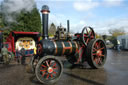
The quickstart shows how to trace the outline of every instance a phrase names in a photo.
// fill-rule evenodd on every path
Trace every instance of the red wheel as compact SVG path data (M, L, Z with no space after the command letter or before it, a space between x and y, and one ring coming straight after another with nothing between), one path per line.
M93 68L101 68L105 63L107 56L107 51L106 46L103 40L99 39L94 39L90 41L87 47L87 54L86 52L87 56L87 61L89 65Z
M38 63L35 70L37 79L42 83L45 84L51 84L56 82L60 77L62 73L63 69L62 63L55 57L53 56L46 56L42 58L41 58Z
M82 31L82 41L85 46L87 46L88 42L93 39L95 39L95 33L93 29L94 28L88 27L84 27Z

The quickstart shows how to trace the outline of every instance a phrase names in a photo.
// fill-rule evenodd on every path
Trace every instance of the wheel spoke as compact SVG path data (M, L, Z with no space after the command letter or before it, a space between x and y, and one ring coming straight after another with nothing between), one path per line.
M89 39L90 38L87 38L86 43L88 43Z
M54 69L58 69L57 66L56 68L52 68Z
M92 49L96 51L95 52L99 50L95 48Z
M91 38L93 39L94 37L92 34Z
M98 43L96 43L95 46L98 50Z
M92 31L88 34L91 36L92 35Z
M43 76L47 73L45 72L43 72L42 77L45 77Z
M47 66L49 67L48 61L46 61Z
M52 60L50 60L50 65L49 63L50 67L52 63Z
M39 70L43 72L47 70Z
M89 36L89 33L87 29L86 30L86 31Z
M53 78L53 75L51 73L51 78Z
M101 48L100 47L100 43L98 41L97 43L97 49Z
M98 47L101 48L101 40L98 44Z
M84 36L86 39L88 37L85 33Z
M106 55L100 55L104 57Z
M49 73L46 78L48 79L49 77Z
M103 47L98 50L101 50L106 49Z
M51 67L56 67L56 63L53 63L55 64Z
M53 73L56 74L55 70Z
M93 52L97 51L97 49L95 48L93 48Z
M44 65L40 65L45 68L47 66Z

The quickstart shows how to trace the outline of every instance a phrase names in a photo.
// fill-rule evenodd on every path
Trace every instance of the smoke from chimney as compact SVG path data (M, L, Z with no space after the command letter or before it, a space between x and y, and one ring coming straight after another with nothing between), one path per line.
M34 7L35 7L35 3L34 0L4 0L1 4L1 10L0 11L4 16L5 21L10 22L16 22L16 17L17 16L13 15L13 13L17 15L18 14L20 14L23 9L25 12L31 12Z

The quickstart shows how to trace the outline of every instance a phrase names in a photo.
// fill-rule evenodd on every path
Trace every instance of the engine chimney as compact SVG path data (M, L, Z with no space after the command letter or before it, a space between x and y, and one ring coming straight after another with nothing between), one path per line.
M42 24L43 30L42 28L43 33L42 31L43 35L43 37L42 35L43 39L48 39L49 38L48 35L48 19L50 11L49 12L49 7L47 5L43 5L45 6L42 6L42 11L41 9L42 17Z
M70 23L68 19L67 21L67 34L69 34L70 30Z
M67 41L69 39L70 29L70 23L68 19L67 21Z

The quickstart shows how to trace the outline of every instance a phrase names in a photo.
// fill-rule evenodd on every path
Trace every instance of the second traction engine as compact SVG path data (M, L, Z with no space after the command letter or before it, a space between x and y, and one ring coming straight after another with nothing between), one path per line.
M42 12L43 32L42 36L43 38L39 43L38 41L37 50L37 55L35 56L34 57L32 61L32 66L35 72L37 79L42 83L47 84L51 84L56 82L60 77L63 71L63 66L61 61L55 56L66 56L67 60L72 64L83 64L84 62L88 62L89 65L93 68L101 68L105 63L107 54L106 47L106 46L103 40L95 38L95 33L91 27L84 27L81 33L77 33L72 36L69 35L69 22L68 20L67 27L68 29L65 38L60 38L59 34L58 33L57 38L51 39L49 39L48 34L48 23L49 7L46 5L45 4L42 8L41 12ZM34 63L37 62L37 64ZM57 32L60 33L62 32Z

